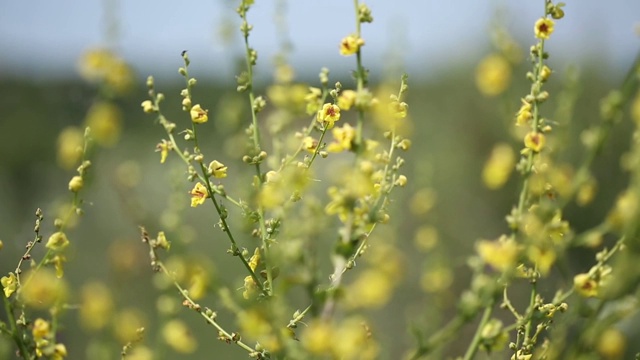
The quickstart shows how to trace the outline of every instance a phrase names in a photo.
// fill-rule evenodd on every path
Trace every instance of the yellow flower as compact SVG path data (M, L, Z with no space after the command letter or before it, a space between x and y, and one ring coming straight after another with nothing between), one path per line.
M49 322L48 322L41 318L39 318L34 321L32 332L33 336L36 341L49 337L51 335L50 332L51 330Z
M114 104L107 102L100 102L93 105L89 110L86 116L85 125L91 129L91 136L96 143L102 146L109 147L115 145L119 139L122 128L122 120L123 116L121 110Z
M534 29L535 37L539 39L549 39L549 36L553 33L554 29L554 21L550 19L546 18L542 18L536 21Z
M318 141L312 137L311 136L307 136L303 139L302 144L302 148L311 153L314 153L318 145Z
M180 320L170 320L163 328L162 332L165 342L174 350L182 354L192 353L197 349L197 341L193 336L188 326Z
M57 143L57 161L60 167L67 170L75 167L82 157L84 141L84 134L82 130L77 127L68 127L63 129L58 136Z
M389 109L390 113L395 117L393 118L399 119L406 118L407 114L408 106L408 104L404 102L392 101L389 105Z
M152 113L156 111L156 109L152 101L148 100L146 100L141 103L141 107L142 107L144 112L147 113Z
M333 336L335 329L327 322L318 320L310 323L303 333L301 340L302 344L307 350L313 354L320 354L325 355L330 352L333 344Z
M64 269L63 265L67 260L65 256L59 255L55 255L52 259L47 262L48 263L53 264L56 271L56 277L58 278L62 278L64 274Z
M53 356L52 354L51 359L52 360L63 360L68 355L66 347L64 344L59 343L54 346Z
M327 128L329 129L333 127L335 121L338 121L340 118L340 109L336 104L325 103L322 108L322 109L318 111L317 116L317 121L322 123L326 123Z
M360 307L367 308L379 308L387 303L393 292L395 279L379 269L367 269L353 282L348 286L351 291L347 292L345 299L347 306L354 308Z
M340 51L341 55L347 56L352 55L358 52L361 46L365 44L364 40L354 35L350 35L342 39L340 46Z
M83 180L81 176L80 176L75 175L70 181L68 186L70 191L76 193L82 189L83 185Z
M552 72L552 70L546 65L544 65L540 73L540 78L544 83L549 78Z
M81 292L80 320L83 327L88 330L95 331L104 328L112 319L114 304L111 292L107 286L100 282L91 282L83 285Z
M585 273L581 273L574 277L574 288L582 295L586 297L594 297L598 295L598 289L599 287L597 282L593 279L592 279L590 275Z
M205 200L210 196L207 190L207 189L202 183L198 182L190 192L191 198L191 207L196 207L196 206L204 204Z
M339 152L351 149L354 138L356 133L355 128L346 123L344 126L332 129L332 133L335 141L331 143L327 146L327 151L332 152Z
M209 165L208 170L209 174L213 175L216 178L223 178L227 177L227 167L223 164L216 160L213 160Z
M8 276L5 276L0 279L0 282L3 288L5 297L9 298L17 289L17 284L18 286L16 275L12 272L10 272Z
M622 359L625 353L627 342L625 335L619 330L615 328L609 328L601 334L596 346L597 351L602 355L604 359Z
M337 103L340 108L344 110L349 110L354 104L356 100L357 93L355 91L351 90L345 90L341 92L339 97Z
M501 188L505 184L514 168L515 160L515 156L511 147L507 144L502 143L496 145L493 149L490 157L487 161L483 169L482 175L482 179L486 187L493 190Z
M532 109L532 105L528 102L526 100L522 99L522 105L518 112L516 116L516 125L521 126L521 125L525 125L531 118L532 120L532 115L531 111Z
M483 261L495 269L501 271L505 271L514 267L519 254L519 250L517 244L512 240L501 239L496 241L481 240L477 242L476 247L478 253Z
M525 136L524 143L525 147L535 152L540 152L544 147L546 141L545 137L542 133L536 132L530 132Z
M156 147L156 152L160 152L161 154L161 158L160 162L163 163L165 162L169 152L173 147L173 144L169 141L163 139L162 142L157 144Z
M40 310L48 309L54 306L60 306L68 294L68 286L66 282L56 277L55 273L47 268L42 268L39 270L33 270L22 277L28 281L23 282L21 289L21 298L27 305Z
M208 110L204 110L200 105L201 104L196 104L191 108L190 112L191 118L194 123L199 123L197 124L206 123L208 120Z
M322 96L322 90L314 87L310 87L309 91L303 99L307 102L306 110L307 114L312 115L310 114L316 113L319 109Z
M65 234L62 232L56 232L50 236L47 242L46 247L49 249L56 250L61 250L65 248L69 245L69 241Z
M505 91L509 85L511 78L511 68L509 63L504 56L497 54L491 54L484 58L480 63L476 69L476 85L482 94L490 97L498 95Z

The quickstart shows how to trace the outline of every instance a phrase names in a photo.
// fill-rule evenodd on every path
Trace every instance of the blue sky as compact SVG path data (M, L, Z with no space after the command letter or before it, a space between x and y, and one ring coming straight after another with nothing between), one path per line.
M240 51L238 34L234 39L236 44L228 45L220 36L222 24L229 24L235 32L239 19L234 11L237 1L226 0L192 1L142 0L33 0L0 2L0 76L26 76L40 78L52 78L73 75L77 59L84 50L105 44L105 6L110 6L117 19L117 49L141 73L173 73L180 64L179 52L188 49L195 69L208 74L226 74L230 72L231 60ZM367 2L373 11L374 23L363 26L365 64L371 68L381 67L393 49L404 48L404 61L409 72L419 72L427 75L436 73L445 66L477 61L490 48L488 29L498 6L506 11L506 24L511 32L525 48L534 41L532 31L534 20L542 14L543 0L464 0L454 1L371 0ZM352 67L352 60L341 57L336 50L340 39L354 30L353 0L258 0L248 16L255 27L250 41L259 52L259 66L269 66L271 58L279 48L279 39L274 20L279 4L286 4L286 11L279 11L285 19L294 48L291 59L297 69L316 72L321 66ZM594 62L618 68L628 66L640 48L640 1L634 0L566 0L566 18L558 22L548 49L559 58L571 62Z

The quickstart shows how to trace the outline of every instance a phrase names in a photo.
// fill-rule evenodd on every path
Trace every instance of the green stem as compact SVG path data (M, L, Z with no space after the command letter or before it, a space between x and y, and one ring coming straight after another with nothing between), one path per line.
M489 320L492 314L494 302L492 300L485 309L479 324L478 325L476 331L472 340L464 356L463 360L469 360L473 359L478 349L482 337L481 334L484 327Z
M26 360L30 359L27 350L26 345L23 341L22 335L17 325L13 309L8 298L4 294L0 294L3 299L5 310L11 330L10 334L17 346L21 357Z

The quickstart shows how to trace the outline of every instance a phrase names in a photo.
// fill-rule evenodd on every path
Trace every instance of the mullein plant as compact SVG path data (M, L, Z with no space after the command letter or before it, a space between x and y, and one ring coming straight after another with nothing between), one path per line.
M84 201L82 194L86 186L95 146L112 148L118 141L122 125L122 113L114 100L127 94L133 84L132 72L127 63L113 52L106 49L92 49L83 54L79 62L79 73L89 83L96 85L97 91L93 104L87 111L82 126L67 126L58 135L56 157L59 168L66 170L76 169L76 174L67 182L71 198L54 211L53 231L46 239L41 227L46 226L43 209L37 209L35 213L34 239L27 242L25 252L17 263L15 270L2 277L3 301L7 322L0 322L1 333L14 341L17 357L24 359L45 359L61 360L68 357L67 347L58 337L62 325L61 320L66 311L76 306L68 304L73 292L64 276L67 251L72 242L67 234L77 226L79 218L84 212ZM84 300L80 310L81 320L85 323L108 322ZM90 288L92 297L100 296L100 304L109 303L108 292L103 285ZM44 250L40 249L45 239ZM87 292L83 289L83 299Z
M222 232L228 243L227 253L238 259L246 273L235 294L227 289L219 290L220 304L201 305L162 261L162 252L170 250L171 234L160 231L153 237L146 228L141 228L142 239L149 247L153 269L168 276L181 296L185 307L196 312L218 331L218 340L237 346L254 358L304 358L329 354L342 358L377 358L379 349L366 322L352 309L381 305L390 297L401 260L389 246L371 244L371 235L378 225L390 221L388 210L393 190L406 185L408 179L400 172L405 161L398 155L412 145L400 132L407 121L408 105L403 101L408 85L404 75L396 93L386 93L387 100L374 96L363 61L361 25L374 20L366 4L354 1L356 30L342 39L337 48L342 56L356 58L355 87L346 89L339 81L330 86L329 69L321 69L317 88L295 83L292 68L281 58L276 67L276 83L267 89L267 96L258 93L253 80L258 53L250 44L251 25L247 17L254 1L243 0L237 9L245 53L245 68L237 77L237 91L245 94L251 120L246 130L246 152L234 163L225 164L218 158L203 153L202 148L210 115L208 109L196 101L195 87L198 81L189 75L190 59L186 51L182 53L184 65L178 70L185 80L181 105L190 124L186 129L166 118L163 111L164 94L156 92L154 78L146 80L150 98L142 103L143 111L154 115L166 134L157 146L162 164L173 154L184 163L188 181L194 183L189 195L192 208L211 204L216 232ZM380 261L388 255L390 265L366 271L350 286L343 286L344 274L355 267L366 251ZM336 242L328 255L334 267L331 274L319 275L317 243L334 238ZM250 189L248 198L236 195L242 165L248 167L251 174L244 182ZM215 306L222 306L236 315L236 324L218 321ZM237 214L250 224L248 232L234 225L233 214ZM328 198L324 204L317 187L327 182L335 183L325 188ZM300 129L293 120L305 114L309 116L307 124ZM306 294L306 300L294 299L287 295L300 289ZM343 168L331 169L337 163L322 164L331 159L345 162ZM266 114L267 100L273 102L275 116ZM327 179L326 171L340 175ZM344 303L346 314L337 310ZM328 232L336 222L340 226ZM345 118L355 118L351 125Z
M83 213L83 200L81 195L91 163L87 158L90 141L90 131L88 127L85 131L83 145L75 150L79 163L76 174L69 180L68 189L71 194L71 199L63 214L53 221L54 231L47 237L44 245L45 236L41 228L44 224L44 212L39 207L35 213L34 238L26 243L26 250L17 263L15 269L0 279L3 290L3 299L6 322L0 322L0 333L14 341L17 357L24 359L43 358L61 360L68 356L66 345L58 339L58 332L61 326L60 321L69 306L67 302L70 294L69 286L64 276L64 265L67 260L65 254L71 242L66 234L76 223L75 217ZM45 251L44 255L37 255L42 245Z
M613 209L602 223L581 233L574 233L561 212L570 201L585 207L593 198L597 187L589 167L602 148L612 127L622 118L623 105L628 103L637 86L640 72L639 58L634 64L620 90L612 91L601 104L603 122L585 131L582 137L586 150L586 157L575 171L571 165L558 162L558 148L562 147L553 137L553 126L559 123L544 117L544 104L551 96L544 86L554 73L548 63L550 56L544 44L551 39L557 20L564 18L563 4L544 0L544 15L534 23L533 34L538 41L530 49L531 70L525 76L531 84L529 93L523 97L513 120L516 134L520 134L522 143L520 159L514 167L522 177L521 191L513 210L506 218L510 231L494 240L479 240L476 244L477 255L468 260L473 272L470 289L462 294L457 316L439 331L428 337L416 330L418 347L410 357L415 359L435 353L456 336L464 325L481 315L475 333L461 359L473 359L481 349L490 354L506 350L512 360L579 358L596 353L604 359L620 359L624 357L626 340L616 325L638 309L637 301L633 301L639 279L637 267L631 266L638 235L637 178L637 132L633 137L631 152L623 157L623 165L631 174L630 185L620 196ZM600 248L590 269L563 281L552 298L546 299L538 290L539 283L547 280L552 269L572 247ZM484 59L477 71L476 82L483 95L496 96L507 87L511 71L507 61L495 54ZM501 143L495 147L483 171L482 178L487 188L496 189L502 186L510 176L515 160L510 145ZM519 310L510 297L510 288L521 293L523 281L527 284L529 302ZM557 114L569 114L575 97L566 92ZM569 331L577 332L577 341L570 343L566 341ZM615 236L616 240L608 245L603 241L606 235ZM503 321L510 315L513 319L510 324ZM580 319L587 312L587 319Z

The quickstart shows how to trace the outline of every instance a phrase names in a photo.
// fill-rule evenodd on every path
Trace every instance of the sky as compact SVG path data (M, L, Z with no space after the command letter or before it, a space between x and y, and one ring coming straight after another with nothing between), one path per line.
M239 19L234 10L238 2L230 0L203 0L181 1L157 0L5 0L0 2L0 77L26 77L44 79L75 76L77 60L84 51L107 44L115 47L122 56L130 62L141 76L151 73L173 74L181 64L180 51L188 50L195 69L214 76L232 78L232 60L243 50L238 30ZM432 75L453 64L475 63L490 50L489 30L496 19L496 10L500 9L505 26L525 49L534 42L533 24L543 11L543 0L451 0L447 1L421 0L368 0L374 19L373 24L363 24L362 35L366 42L363 54L365 65L374 69L383 67L393 53L402 60L408 72ZM255 26L249 41L259 54L258 64L265 70L272 64L271 59L281 49L283 25L293 45L290 61L297 70L317 72L322 66L353 67L353 60L340 56L337 49L341 38L355 31L353 0L257 0L249 15L249 22ZM640 49L640 0L566 0L565 18L557 22L555 32L546 45L550 52L569 62L601 64L622 70L631 63ZM229 41L224 41L224 29L236 35Z

